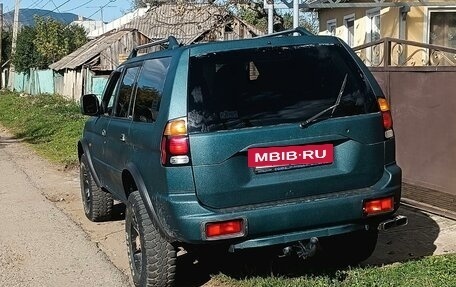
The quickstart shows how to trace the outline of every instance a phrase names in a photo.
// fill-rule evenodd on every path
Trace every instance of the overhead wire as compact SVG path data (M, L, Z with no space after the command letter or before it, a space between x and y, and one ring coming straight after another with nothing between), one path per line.
M50 10L45 13L41 15L38 16L40 17L45 17L49 15L57 10L61 7L65 5L66 4L72 0L66 0L61 4L57 6L52 10ZM30 21L34 19L34 17L31 17L23 19L22 20L21 22L26 22ZM50 0L43 5L40 9L44 8L45 6L49 4L52 0Z
M99 9L89 16L86 18L90 18L99 12L103 9L107 7L110 4L117 1L118 0L108 0L108 2L104 5L99 8Z
M68 12L73 11L77 9L85 6L89 4L94 1L96 0L90 0L78 6L64 11L64 12Z
M31 4L30 5L28 8L30 8L37 7L40 3L41 5L41 2L45 1L43 0L37 0L35 1Z
M51 1L56 8L58 13L61 13L57 6L53 0L51 0Z

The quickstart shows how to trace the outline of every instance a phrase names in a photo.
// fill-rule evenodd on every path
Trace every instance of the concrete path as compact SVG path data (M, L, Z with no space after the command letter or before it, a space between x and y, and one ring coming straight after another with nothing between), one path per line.
M407 226L399 227L386 231L380 233L377 247L372 256L362 264L367 265L382 265L397 262L402 262L425 256L443 254L456 253L456 221L412 208L403 206L398 210L398 214L407 215L409 222Z
M0 200L1 204L0 213L0 286L6 287L13 286L25 287L30 286L59 286L129 286L128 278L116 268L87 236L84 231L42 195L40 191L23 171L19 169L12 158L12 154L4 150L6 142L0 142Z

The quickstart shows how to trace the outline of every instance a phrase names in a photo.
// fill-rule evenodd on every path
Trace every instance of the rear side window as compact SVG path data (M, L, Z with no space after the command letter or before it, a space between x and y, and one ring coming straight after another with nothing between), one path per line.
M134 121L148 122L152 122L156 120L167 75L171 59L172 58L161 58L159 59L154 59L145 61L137 82L137 89L133 117Z
M128 117L129 113L130 100L132 95L136 77L140 68L139 66L135 67L127 68L126 70L119 89L119 93L116 107L116 111L115 115L118 117Z
M333 112L332 117L341 117L369 113L378 111L375 98L371 89L359 68L344 48L338 45L305 45L307 46L273 47L216 53L191 58L189 73L188 119L190 132L205 132L298 122L303 121L329 107L335 103L346 75L347 81L339 107ZM321 117L331 117L331 111Z

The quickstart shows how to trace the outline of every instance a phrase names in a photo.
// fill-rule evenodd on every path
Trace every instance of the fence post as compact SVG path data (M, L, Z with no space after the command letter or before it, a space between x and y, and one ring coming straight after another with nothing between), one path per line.
M391 65L391 42L389 38L385 38L384 45L384 67L386 68Z

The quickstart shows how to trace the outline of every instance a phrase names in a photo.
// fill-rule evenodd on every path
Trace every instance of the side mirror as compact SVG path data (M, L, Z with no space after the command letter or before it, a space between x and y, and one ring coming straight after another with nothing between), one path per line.
M81 110L82 114L90 116L96 116L100 115L100 104L98 98L95 94L86 94L81 97Z

